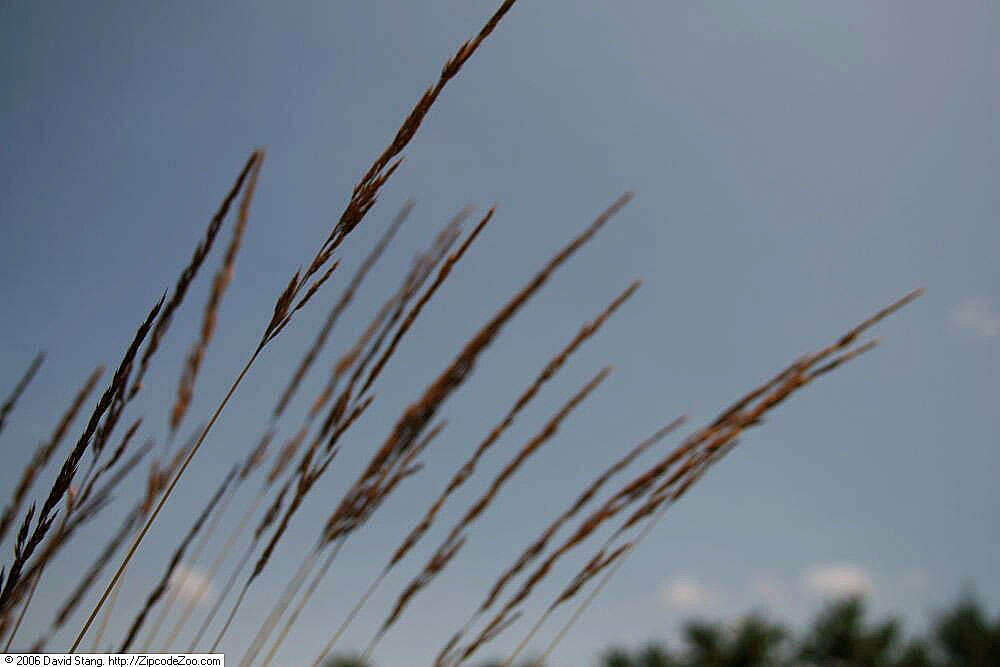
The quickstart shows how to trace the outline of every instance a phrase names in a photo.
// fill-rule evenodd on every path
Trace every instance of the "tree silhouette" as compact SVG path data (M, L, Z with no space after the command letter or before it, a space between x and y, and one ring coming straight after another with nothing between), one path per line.
M781 663L778 651L787 634L782 628L771 623L758 614L749 614L733 627L726 627L717 623L695 622L688 624L685 630L685 637L687 645L686 664L708 667L770 667Z
M601 663L602 667L681 667L682 663L672 656L665 647L657 644L650 644L633 657L625 650L618 648L611 649L603 655Z
M905 648L898 660L894 663L894 667L935 667L936 663L931 658L929 647L924 640L914 640Z
M899 623L894 619L888 620L873 628L867 628L864 623L865 605L861 598L853 597L830 604L821 612L801 646L798 656L804 661L825 667L851 666L856 667L889 667L893 665L892 652L899 635Z
M778 651L786 636L786 632L780 627L769 622L758 614L751 614L740 621L736 626L728 628L720 624L703 621L689 622L684 629L685 650L681 656L674 655L663 645L651 644L633 656L623 649L613 649L604 654L601 667L770 667L782 664Z
M760 615L752 614L744 619L737 628L735 635L724 651L724 665L731 666L742 665L748 667L764 667L781 663L778 651L789 634L780 626L770 623Z
M673 657L668 652L665 648L654 644L649 644L641 653L639 657L638 664L642 667L680 667L680 663Z
M948 667L977 667L989 665L993 666L1000 665L1000 617L990 623L981 605L967 594L951 609L938 619L935 635L944 655L944 664Z
M603 653L598 664L602 667L1000 667L1000 615L992 620L974 596L966 595L948 609L938 614L928 635L902 642L899 620L890 617L872 625L866 618L866 604L861 598L847 598L826 605L801 637L794 638L782 627L755 613L728 624L703 620L690 621L683 627L681 650L672 650L662 643L651 643L635 651L615 647ZM375 667L355 657L339 656L327 662L324 667ZM501 667L501 662L491 661L477 667ZM534 660L528 659L519 667L538 667Z

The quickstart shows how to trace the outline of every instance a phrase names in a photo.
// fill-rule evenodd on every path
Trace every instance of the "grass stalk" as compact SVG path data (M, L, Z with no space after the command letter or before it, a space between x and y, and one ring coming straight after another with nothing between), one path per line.
M191 574L190 568L184 570L181 580L170 584L168 596L157 617L151 626L141 650L142 653L149 653L161 627L179 596L181 590L186 586ZM235 489L231 489L214 512L206 529L202 534L187 563L194 564L199 560L202 553L213 536L235 495ZM169 641L163 650L170 650Z
M205 577L187 603L166 641L165 647L168 651L175 643L184 626L207 591L208 587L234 546L265 497L263 488L256 496L239 521L237 525L230 534L222 548L210 565L206 573Z
M118 652L123 653L127 652L153 607L157 604L169 585L173 573L183 560L186 550L190 543L197 535L222 498L226 493L239 470L238 466L234 466L230 473L225 477L220 485L174 552L160 580L148 596L143 607L135 618Z
M0 518L0 543L2 541L16 517L24 500L38 476L45 468L62 441L86 400L92 392L104 371L104 366L98 366L91 374L77 393L73 401L60 420L50 438L39 446L31 460L25 468L12 496Z
M194 444L188 451L179 468L172 476L169 484L133 541L111 580L90 613L86 621L67 652L75 653L101 608L124 573L133 556L172 493L178 482L200 448L213 425L217 420L263 348L260 344L252 354L203 429Z
M33 359L24 373L17 383L9 396L0 406L0 433L2 431L8 416L27 387L33 379L45 358L44 352L39 352Z

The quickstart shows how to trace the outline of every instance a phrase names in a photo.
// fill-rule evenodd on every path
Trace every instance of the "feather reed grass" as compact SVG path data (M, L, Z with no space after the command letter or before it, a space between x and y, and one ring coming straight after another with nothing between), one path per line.
M478 331L454 360L425 391L420 399L409 406L394 427L390 436L373 456L365 470L348 492L328 521L324 533L324 540L330 542L355 528L366 520L374 508L371 501L381 497L378 488L379 481L387 476L384 472L396 466L423 429L450 395L462 385L472 370L479 355L492 343L503 327L546 282L551 274L597 233L632 197L628 192L617 200L580 234L563 248Z
M136 531L165 485L165 480L171 475L193 443L193 438L176 452L167 466L161 468L156 460L152 461L148 470L144 496L140 498L123 518L119 527L112 535L70 594L58 609L47 633L38 639L34 645L33 652L40 652L48 643L53 635L65 625L90 588L94 586L107 564L125 543ZM108 496L115 486L154 446L150 439L128 460L102 488L94 494L95 501ZM95 637L95 647L104 632L100 630ZM110 617L111 604L106 610L106 617ZM77 517L85 513L82 508Z
M552 273L593 237L633 196L626 192L614 202L587 227L551 258L542 269L497 312L464 347L462 351L426 390L419 400L408 407L381 448L377 450L357 481L350 487L335 511L328 520L320 541L321 548L337 541L365 523L387 497L409 462L408 452L442 404L465 380L474 367L478 356L492 343L503 327L546 282ZM215 645L221 640L253 579L263 570L281 534L287 526L287 519L299 508L296 499L305 494L300 490L293 499L276 533L258 561ZM296 574L288 589L298 590L315 561L312 557L312 562L299 568L305 575ZM284 594L279 605L288 605Z
M173 645L188 619L207 591L210 583L244 529L262 502L269 486L265 483L257 492L235 528L230 534L224 545L207 570L204 577L197 585L165 643L167 648ZM273 431L268 431L246 458L234 483L234 496L239 486L258 468L262 466L274 435ZM215 533L211 528L206 533L206 542Z
M414 296L458 237L459 226L468 213L463 211L450 221L438 235L428 251L418 255L398 291L384 303L354 346L341 358L334 371L334 382L353 365L355 369L340 398L334 404L312 444L305 452L296 470L298 477L295 494L246 583L223 629L222 634L232 621L252 582L260 575L274 550L306 496L327 468L337 452L334 446L340 437L370 404L371 397L356 404L347 419L342 418L350 402L352 389L394 325L401 317L409 300ZM323 438L332 430L326 445L327 454L320 462L313 463ZM304 435L316 413L314 409L307 417L307 421L300 432ZM332 395L332 389L324 389L323 395ZM368 351L362 358L362 350L371 343Z
M307 588L299 604L293 611L265 658L263 665L269 665L275 657L288 633L295 623L307 603L334 562L346 540L346 535L337 541L335 547L331 549L321 568ZM280 616L294 597L294 589L289 589L288 593L274 610L262 629L260 636L250 649L259 651L266 642L269 633L280 619ZM408 455L410 462L414 461L443 430L448 423L442 421L428 431ZM422 464L413 463L402 470L390 485L390 490L407 477L418 472L422 468ZM256 654L248 652L247 660L252 661ZM307 567L312 567L313 559L307 559L311 564ZM318 557L319 551L313 553ZM303 577L308 576L308 571Z
M680 416L637 444L590 483L566 510L552 521L535 541L526 548L512 566L502 572L487 594L483 601L460 630L454 635L440 652L436 664L444 664L447 657L471 626L486 612L492 607L508 583L543 553L549 542L565 524L583 510L608 482L625 469L637 458L677 429L686 421L686 416Z
M22 580L24 585L31 581L27 595L4 651L9 650L12 641L32 601L45 568L53 556L64 546L74 532L81 524L94 518L111 500L111 491L133 470L152 447L151 442L135 454L118 470L111 480L96 493L92 502L88 503L96 483L100 477L118 462L142 422L141 417L129 428L109 460L95 472L93 465L82 482L82 491L77 491L75 486L71 486L67 493L66 506L59 529L51 536L42 552L29 567ZM77 507L81 508L80 517L73 514Z
M510 480L520 467L557 433L563 420L588 397L591 392L609 376L611 367L606 367L571 397L537 434L526 443L498 474L486 491L466 512L456 524L417 577L404 589L392 610L371 641L364 655L369 656L417 593L424 588L448 565L465 543L467 538L465 534L471 526L495 499L504 485Z
M2 432L9 414L13 409L21 396L35 376L38 370L44 361L45 357L44 352L39 352L33 359L24 373L17 383L9 396L0 406L0 434Z
M188 652L194 652L216 616L229 593L232 589L266 531L280 515L284 500L290 488L290 484L286 484L279 491L255 530L251 541L233 570L215 604L200 626L191 643ZM225 626L220 632L220 638L225 632ZM227 619L226 626L232 621ZM229 614L231 619L234 614Z
M388 574L420 540L432 526L437 515L449 497L459 489L474 473L480 460L513 423L518 415L537 395L543 386L556 375L576 350L599 330L602 326L638 289L640 282L636 281L611 302L593 321L584 324L576 335L548 362L539 374L518 397L503 418L487 435L470 456L453 475L445 488L429 508L423 517L404 539L380 573L372 582L322 650L320 660L331 651L338 640L370 597ZM326 566L317 577L310 589L314 591L318 581L325 573ZM297 613L308 600L309 594L300 602ZM290 622L285 629L286 634L290 626Z
M233 278L235 263L249 219L250 206L256 187L265 152L261 150L255 153L242 193L236 221L233 227L230 242L223 257L221 267L215 274L209 296L204 310L199 338L189 350L180 379L174 404L170 412L168 442L172 441L189 407L193 397L195 382L206 352L215 332L219 309L226 291ZM223 516L238 484L233 484L218 510L212 517L210 525L195 547L193 559L197 559L206 546L218 522ZM173 587L146 638L144 652L155 638L161 625L175 602L178 587ZM246 477L248 461L238 477L239 482ZM337 267L334 263L329 272Z
M291 401L302 381L312 366L328 339L338 319L350 304L368 274L377 262L413 209L415 203L411 200L406 202L371 251L365 258L333 307L329 312L326 319L316 335L313 343L307 350L282 394L274 410L274 419L279 418Z
M195 548L190 559L190 563L195 563L214 536L219 523L243 483L263 462L270 444L272 434L268 433L247 456L238 468L238 472L230 484L228 492L221 504L211 515L211 521ZM186 570L181 580L171 588L170 595L149 634L145 643L147 648L151 645L179 594L180 590L185 589L191 574L191 570ZM189 609L185 610L185 615L190 613L203 595L211 579L231 545L229 541L200 582L189 600ZM258 493L256 498L239 524L244 526L249 520L254 510L258 507L263 494ZM166 650L172 645L183 624L183 615L166 642ZM236 531L235 536L241 531Z
M716 420L693 436L680 448L688 457L686 463L652 489L647 500L629 517L548 608L531 631L505 663L509 666L556 607L573 597L588 581L613 564L605 576L608 580L636 545L646 538L653 525L659 521L668 507L682 497L707 469L733 448L741 432L762 422L763 416L813 380L835 369L844 363L874 348L878 341L873 341L844 352L864 331L920 296L924 290L915 290L881 310L852 329L828 346L791 364L772 379L746 395L723 412ZM618 536L650 516L654 517L638 537L608 552L610 545ZM549 655L581 613L581 608L543 654L542 659ZM585 523L574 537L584 538L594 530ZM550 557L548 564L561 554L561 548ZM597 514L602 521L614 514ZM826 363L821 363L837 353L842 353ZM591 602L592 596L584 603L583 608Z
M402 321L391 341L369 373L364 385L358 394L363 396L371 386L394 352L405 335L412 327L422 311L437 290L445 281L455 266L494 215L495 208L491 208L470 233L456 251L449 256L441 266L435 279ZM308 601L332 563L335 556L335 552L324 564L291 616L291 620L287 622L267 658L265 664L269 663L294 622ZM462 210L449 226L457 225L469 212ZM355 372L350 385L359 377L364 367L363 363ZM394 320L398 320L402 313L402 308L397 308ZM284 600L277 606L286 608L291 599ZM446 251L449 244L445 245L442 238L439 247ZM378 344L372 348L377 351ZM332 393L325 390L324 394ZM373 356L370 352L369 359Z
M99 366L91 374L77 393L71 404L58 423L51 437L37 448L31 460L24 470L12 496L0 518L0 543L3 540L38 475L42 472L61 443L80 410L104 372L104 366Z
M496 579L466 623L439 652L435 665L456 667L507 630L524 612L525 601L568 555L600 532L611 534L559 591L505 663L510 666L555 611L591 590L541 655L546 660L583 612L672 506L739 442L740 437L797 390L875 346L876 341L855 345L862 332L920 295L918 290L882 310L826 347L800 359L725 409L719 416L589 510L604 488L680 424L679 418L621 454L577 495ZM216 330L221 304L232 281L264 155L258 150L250 155L177 280L169 299L165 293L139 328L43 503L32 503L18 520L27 496L100 379L95 370L48 439L38 447L0 517L0 540L15 526L13 561L0 571L0 634L11 647L49 562L69 544L73 535L108 507L116 491L154 446L152 439L136 451L128 450L143 422L135 417L115 448L109 446L191 286L212 249L229 211L240 198L232 235L213 280L197 337L188 350L168 417L167 449L194 405L195 385ZM215 651L233 623L254 582L272 570L274 551L288 539L290 524L343 448L344 437L375 401L376 384L429 303L494 214L492 207L463 240L460 224L471 212L465 208L433 237L358 336L334 361L324 386L312 400L297 430L292 423L256 494L207 569L213 579L261 508L265 509L216 602L195 633L189 651L196 649L241 576L244 582L210 650ZM335 256L346 238L362 223L400 163L401 156L443 90L516 3L505 0L473 38L463 43L410 111L391 141L356 183L345 207L310 260L293 273L271 308L254 349L207 421L166 465L152 461L143 498L138 499L34 646L38 651L62 628L100 577L106 563L124 549L121 560L69 649L74 653L103 610L93 647L101 644L127 568L185 472L260 355L328 283L342 260ZM587 242L630 200L627 192L558 252L465 343L451 362L401 413L351 485L346 487L243 655L241 665L253 665L284 620L262 663L269 667L351 536L365 527L403 481L422 470L421 457L446 426L437 416L453 393L466 383L482 354L559 267ZM259 444L235 463L175 549L164 572L129 627L119 650L128 650L157 610L144 642L151 649L176 600L179 566L197 561L210 542L223 534L221 522L240 485L264 464L271 441L286 427L280 422L324 352L337 323L413 208L408 201L362 262L329 311L268 414ZM520 469L555 435L566 418L608 375L607 367L569 398L510 459L458 519L416 576L397 594L363 655L369 657L421 592L446 569L466 543L474 525ZM315 660L318 667L377 588L432 527L447 500L474 475L481 460L546 383L639 287L634 282L554 356L456 471L363 594ZM165 642L171 650L207 588L207 579L189 600ZM0 410L0 429L42 361L37 357ZM495 614L468 644L464 638L491 610ZM574 519L578 525L559 543L554 538ZM503 599L518 578L521 585ZM89 465L80 466L89 449Z
M20 580L21 572L31 555L45 537L55 518L53 511L65 497L77 472L80 461L94 438L102 419L108 411L116 397L120 395L127 381L133 360L163 302L162 298L152 308L127 349L111 383L95 407L85 429L76 444L67 456L54 483L39 512L35 527L28 539L19 539L14 558L7 572L0 598L0 614L4 614L19 601L23 588ZM27 530L33 512L29 512L21 528L21 533Z
M476 359L493 341L506 323L547 281L551 274L588 241L631 199L631 192L620 197L580 234L565 246L502 308L480 330L466 345L449 367L426 389L422 397L406 410L381 448L376 451L368 465L357 481L351 487L328 521L321 540L322 544L330 544L348 534L367 521L392 489L384 481L396 479L400 470L400 462L407 463L407 453L423 429L444 402L465 380L474 367ZM267 550L255 570L262 569L261 564L269 554Z
M203 238L196 247L188 264L182 271L175 285L172 295L160 314L141 359L129 392L130 397L134 397L141 387L150 363L166 335L176 311L183 301L202 264L214 245L214 241L233 202L243 187L245 181L258 160L258 152L253 152L248 158L238 176L210 221Z
M148 596L145 604L133 621L127 635L118 649L118 653L126 653L131 646L150 611L163 595L167 588L174 572L183 559L186 549L199 532L213 510L229 488L230 484L237 475L239 469L234 467L225 477L210 500L173 554L161 579Z
M212 503L215 507L208 507L208 523L205 527L187 560L192 565L186 568L182 567L183 561L177 565L181 568L180 580L170 581L167 592L167 598L150 627L141 649L142 654L150 652L162 626L168 616L179 596L181 591L186 589L192 572L191 567L198 561L209 542L235 496L236 484L234 480L229 486L220 503Z
M115 584L127 567L130 560L189 464L200 448L205 437L264 347L287 325L294 313L305 305L329 274L320 277L318 282L310 284L311 278L324 267L344 240L363 219L374 204L381 188L399 165L399 161L388 165L408 144L447 83L456 76L462 67L496 27L513 5L515 0L505 0L476 36L462 45L454 57L445 64L437 83L424 94L404 121L392 142L375 161L355 187L347 206L303 274L296 272L276 302L271 320L265 328L260 342L216 409L202 436L193 448L140 531L115 575L86 621L70 651L74 652ZM137 388L145 371L148 354L144 355L133 387ZM306 284L305 295L294 309L290 309L291 304ZM257 154L251 156L238 181L241 183ZM151 343L159 343L159 325ZM235 194L235 188L226 201L230 203Z
M204 238L196 247L192 258L180 275L171 297L156 323L140 362L139 367L128 393L127 400L131 400L141 388L143 379L152 358L166 334L174 313L180 305L189 287L213 244L223 220L245 181L258 164L262 156L261 151L255 151L250 156L229 192L210 222ZM69 652L75 652L87 631L124 572L131 557L137 549L181 475L210 428L219 415L259 352L259 348L244 368L193 446L187 451L187 456L176 470L174 477L165 485L163 493L151 511L144 512L145 521L128 550L122 563L109 583L78 634ZM119 391L119 399L124 395L124 384Z
M188 353L177 391L177 396L170 414L169 427L171 440L179 427L190 405L194 391L194 385L208 346L214 336L220 305L233 276L236 258L239 251L249 218L250 205L255 191L264 155L264 151L258 151L255 155L242 196L236 222L233 228L231 239L224 256L222 266L215 275L208 301L205 307L199 339L193 345Z
M4 647L4 654L9 652L13 641L21 625L35 593L42 574L44 566L47 562L47 558L41 565L33 576L25 577L25 581L31 581L31 586L26 599L21 608L15 623ZM61 534L64 530L71 512L75 504L77 495L72 487L67 493L66 506L67 510L64 514L62 524L55 534L50 537L50 541L55 541L60 539Z

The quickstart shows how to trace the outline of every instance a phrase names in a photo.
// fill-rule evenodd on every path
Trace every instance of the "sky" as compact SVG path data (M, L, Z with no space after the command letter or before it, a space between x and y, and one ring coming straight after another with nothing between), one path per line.
M450 423L425 456L425 464L348 544L282 651L280 665L310 660L452 472L553 354L635 277L643 287L520 417L419 547L387 580L346 634L341 649L361 648L452 523L517 449L597 370L610 363L614 373L491 505L455 562L420 596L374 654L384 667L426 664L470 612L490 582L583 486L631 445L683 412L694 428L798 355L823 346L883 305L919 286L928 293L876 329L883 345L781 405L668 514L558 648L555 667L590 664L601 649L675 636L686 617L729 618L753 608L795 625L833 595L867 593L873 616L901 612L914 633L963 591L973 591L994 611L1000 608L1000 502L997 495L1000 369L1000 198L995 183L1000 167L1000 11L994 2L693 2L521 0L440 97L370 215L341 248L342 266L316 300L260 359L211 434L129 571L105 641L116 643L219 478L259 437L281 388L348 278L407 198L416 210L362 289L279 431L279 440L293 432L329 368L405 274L411 258L461 206L497 207L496 215L425 311L378 383L375 402L303 509L222 647L236 661L342 493L404 409L450 362L461 345L561 246L626 189L637 197L532 300L484 355L470 380L440 411ZM0 9L0 297L5 313L0 350L0 393L8 391L40 348L48 359L0 434L0 488L9 488L93 367L116 362L149 308L172 284L246 157L257 146L267 150L247 234L185 428L206 420L251 351L279 292L330 230L356 182L446 61L495 9L491 1L293 2L7 2ZM162 441L182 359L197 333L210 279L222 256L216 249L190 293L128 417L144 416L140 437ZM130 503L127 493L48 570L18 637L32 642ZM483 655L502 657L591 551L581 549L536 596L525 617ZM260 483L250 480L222 522L233 526ZM51 646L68 645L84 619L78 613ZM560 625L547 623L532 650L540 649Z

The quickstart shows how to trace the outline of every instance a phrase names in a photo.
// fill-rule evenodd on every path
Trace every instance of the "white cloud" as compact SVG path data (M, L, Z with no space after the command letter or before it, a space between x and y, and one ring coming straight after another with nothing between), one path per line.
M994 309L989 299L982 297L969 297L953 307L951 313L951 320L954 325L962 330L970 332L981 338L991 338L1000 335L1000 315Z
M870 595L874 589L873 578L863 567L848 563L834 563L814 566L805 571L802 578L803 584L808 591L819 595L840 597L855 595Z
M198 599L199 603L211 602L215 595L215 590L213 584L204 571L196 567L182 564L176 567L170 578L169 585L170 589L174 591L181 600L188 601Z
M663 586L663 598L670 607L684 611L690 611L702 609L713 604L716 600L716 595L709 591L693 578L683 576L672 579Z

